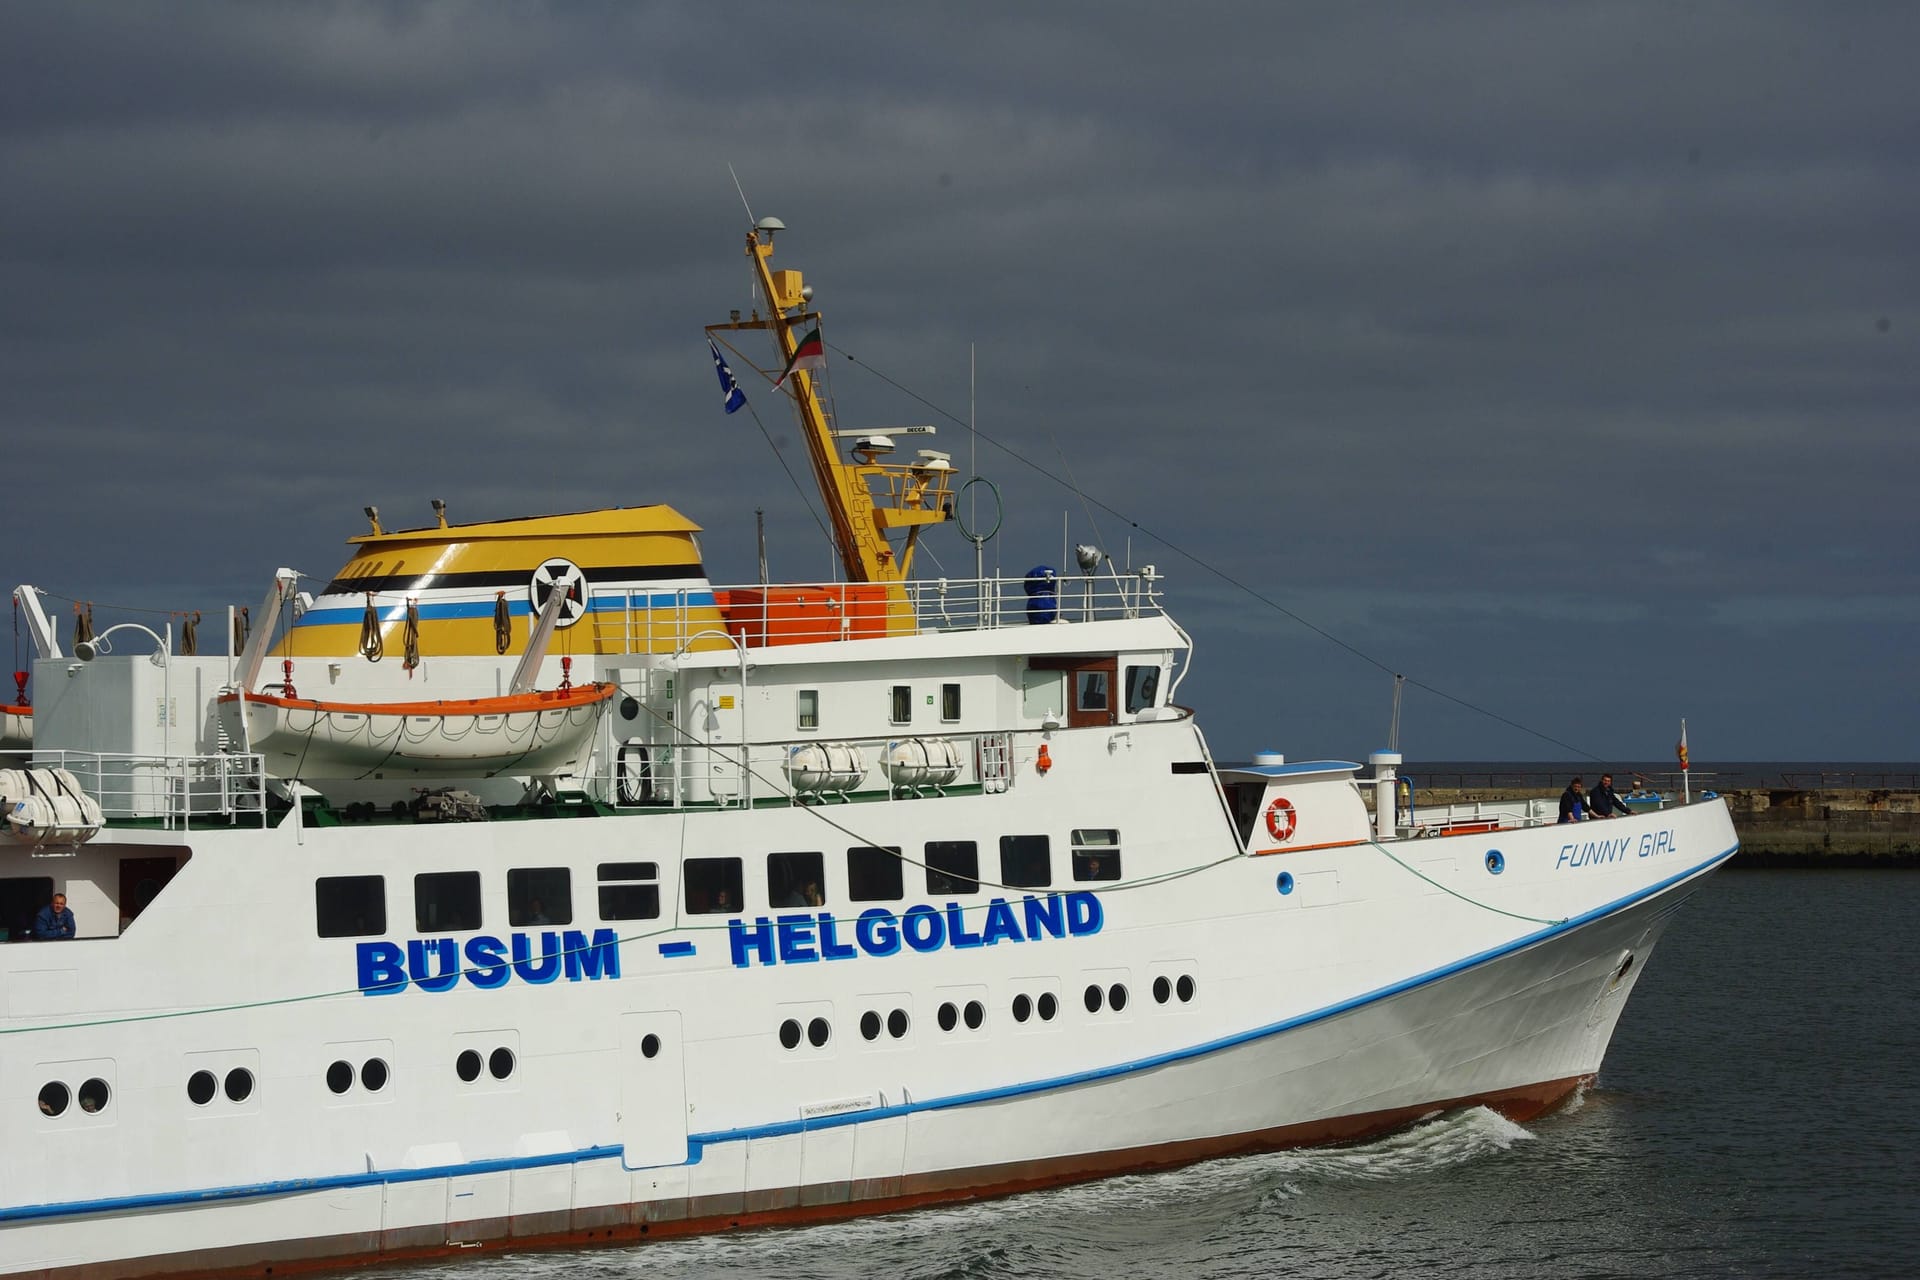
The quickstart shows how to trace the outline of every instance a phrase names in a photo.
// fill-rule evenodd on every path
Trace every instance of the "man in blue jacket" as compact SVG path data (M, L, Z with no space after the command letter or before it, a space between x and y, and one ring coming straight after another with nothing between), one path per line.
M35 917L32 935L36 940L66 940L76 937L76 923L73 913L68 909L66 895L55 893L49 906L42 908Z

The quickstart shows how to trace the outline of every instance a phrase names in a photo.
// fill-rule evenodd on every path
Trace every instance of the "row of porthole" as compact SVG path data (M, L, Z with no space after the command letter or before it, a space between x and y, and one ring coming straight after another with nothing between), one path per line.
M967 1001L963 1009L950 1002L942 1003L937 1012L937 1020L942 1031L949 1032L954 1030L960 1021L964 1021L968 1030L978 1030L984 1023L985 1011L981 1001Z
M826 1019L815 1017L804 1028L804 1038L815 1048L825 1047L831 1037L831 1028ZM803 1027L797 1019L784 1020L779 1029L779 1039L782 1046L790 1050L797 1048L803 1037Z
M1084 1002L1086 1010L1090 1013L1098 1013L1104 1004L1115 1012L1124 1011L1129 1000L1129 992L1124 984L1116 983L1104 989L1097 984L1089 984L1084 993Z
M910 1027L910 1017L905 1010L897 1008L885 1016L885 1029L891 1038L898 1039L905 1037ZM869 1010L861 1015L860 1028L863 1038L869 1041L877 1040L882 1028L882 1016L876 1011Z
M197 1106L203 1106L213 1101L217 1093L223 1092L229 1101L239 1103L248 1099L254 1090L255 1080L253 1073L243 1066L227 1070L223 1080L210 1070L201 1069L190 1076L187 1086L188 1099Z
M38 1106L42 1115L52 1117L63 1115L75 1099L75 1093L63 1082L53 1081L45 1084L38 1094ZM76 1093L81 1112L95 1114L105 1109L111 1099L111 1089L105 1080L95 1077L83 1082Z
M502 1046L493 1049L484 1061L486 1069L496 1080L505 1080L513 1074L516 1064L515 1055L510 1048ZM461 1081L471 1083L477 1080L482 1072L483 1058L478 1050L469 1048L461 1051L456 1059L456 1073Z
M361 1066L358 1077L363 1088L369 1092L380 1092L390 1080L390 1069L384 1059L370 1058ZM351 1063L344 1060L335 1060L326 1071L326 1083L331 1092L337 1095L347 1093L355 1082L355 1070Z
M1156 1003L1164 1004L1177 995L1178 1002L1187 1003L1192 1001L1197 991L1195 980L1189 975L1181 975L1174 981L1170 982L1164 974L1154 980L1152 991Z

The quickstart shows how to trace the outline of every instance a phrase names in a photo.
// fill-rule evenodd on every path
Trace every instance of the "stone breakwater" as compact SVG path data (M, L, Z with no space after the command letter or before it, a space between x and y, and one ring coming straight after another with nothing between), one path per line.
M1775 789L1754 788L1723 791L1743 849L1731 867L1920 867L1920 791L1863 788ZM1489 788L1425 788L1415 794L1419 809L1477 800L1558 799L1559 789Z

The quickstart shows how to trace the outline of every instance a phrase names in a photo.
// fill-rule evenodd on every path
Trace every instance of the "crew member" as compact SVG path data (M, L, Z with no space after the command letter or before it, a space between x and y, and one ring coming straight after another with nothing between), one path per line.
M1583 821L1587 816L1582 778L1574 777L1560 798L1558 822L1562 824Z
M1593 817L1606 818L1617 814L1623 816L1630 814L1631 810L1617 795L1614 788L1612 774L1602 774L1597 786L1588 796L1588 804Z
M66 895L55 893L48 906L41 908L33 922L32 937L38 940L66 940L76 937L76 924L74 914L68 909Z

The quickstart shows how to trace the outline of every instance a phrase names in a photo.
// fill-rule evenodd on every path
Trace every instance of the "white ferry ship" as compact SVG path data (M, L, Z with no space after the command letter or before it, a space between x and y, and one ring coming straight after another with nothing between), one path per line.
M1151 567L1072 582L915 580L918 535L952 518L955 470L936 450L897 461L891 436L837 431L813 367L819 319L798 271L774 270L771 218L745 244L764 309L708 330L722 344L766 333L826 499L847 582L722 588L706 579L695 525L665 505L385 531L376 513L341 572L311 599L281 570L238 653L195 656L125 623L64 652L31 587L19 591L38 640L31 748L6 761L0 898L0 1274L56 1277L263 1276L481 1249L546 1248L846 1217L1380 1132L1441 1109L1481 1103L1520 1120L1550 1109L1595 1075L1634 982L1676 907L1737 845L1718 800L1570 827L1529 806L1416 812L1398 801L1397 756L1219 765L1178 692L1191 652ZM74 914L73 940L21 941L56 892Z

